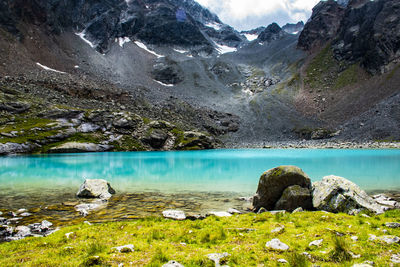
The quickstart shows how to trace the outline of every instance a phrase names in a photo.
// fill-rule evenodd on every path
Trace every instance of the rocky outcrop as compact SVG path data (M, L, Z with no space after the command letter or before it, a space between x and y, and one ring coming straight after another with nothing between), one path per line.
M257 192L253 199L253 206L255 211L258 211L262 207L268 210L272 210L280 199L285 189L296 184L302 188L311 189L311 182L309 177L299 168L295 166L281 166L269 170L264 173L260 178L258 186ZM296 207L292 208L294 209L303 205L303 203L296 203ZM291 193L291 190L287 191ZM290 193L288 196L292 194Z
M0 144L0 155L18 154L21 153L28 153L32 151L36 146L35 146L32 144L23 144L15 143L7 142L9 143Z
M341 20L343 17L345 9L334 0L329 0L327 1L322 1L313 8L312 16L305 26L299 37L298 44L298 48L305 50L311 50L319 47L325 44L333 38L335 37L339 29Z
M115 194L115 191L106 180L100 179L86 179L82 185L81 184L80 188L77 193L77 197L84 198L94 198L107 199L111 198L112 194Z
M283 26L282 29L283 30L288 33L291 34L296 34L301 32L304 28L304 23L305 22L301 21L295 24L288 23Z
M377 213L383 213L385 209L369 196L355 184L344 178L336 176L325 176L322 181L313 183L313 189L312 193L313 199L313 206L318 210L323 210L331 212L338 212L353 213L357 210L368 210Z

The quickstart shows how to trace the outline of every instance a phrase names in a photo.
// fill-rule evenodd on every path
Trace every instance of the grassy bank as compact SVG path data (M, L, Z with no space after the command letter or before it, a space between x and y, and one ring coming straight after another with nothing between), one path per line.
M148 218L124 222L113 222L93 225L83 224L64 228L47 237L31 237L23 240L0 244L0 266L89 266L93 265L108 266L116 266L122 262L126 266L160 266L170 260L175 260L186 266L214 266L213 262L207 258L207 254L226 252L230 254L222 263L232 266L279 266L278 259L286 259L291 266L310 266L314 264L321 266L350 266L355 263L361 263L368 260L375 262L376 266L388 266L392 255L400 252L400 244L387 244L379 240L369 241L370 233L377 236L390 235L400 236L400 228L394 229L386 227L384 223L399 221L400 211L390 211L383 215L368 217L363 215L351 216L344 214L333 214L322 212L306 212L291 214L277 214L273 215L269 213L237 215L226 218L209 217L203 220L193 221L176 221L160 218ZM276 251L266 248L266 243L276 237L291 248L287 251ZM112 247L131 244L135 246L135 252L121 253L113 251ZM323 239L321 246L308 246L311 241ZM283 230L273 233L272 229L283 226ZM352 236L358 236L358 241L353 241ZM359 256L352 258L351 253ZM71 233L67 239L66 233Z

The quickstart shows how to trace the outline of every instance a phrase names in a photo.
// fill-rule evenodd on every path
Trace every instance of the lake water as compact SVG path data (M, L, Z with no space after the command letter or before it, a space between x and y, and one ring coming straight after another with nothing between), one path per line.
M296 165L303 169L313 181L321 180L324 176L333 174L344 177L354 182L368 192L380 190L387 191L391 190L400 191L400 150L361 150L309 149L253 149L249 150L220 150L177 152L144 152L69 154L0 157L0 209L32 208L37 205L55 204L76 199L74 195L85 178L100 178L108 180L120 196L125 196L125 201L131 200L130 205L143 206L142 210L148 209L155 203L161 203L160 209L166 207L165 202L178 200L178 204L169 206L176 207L188 205L200 210L216 205L222 201L228 205L237 207L238 203L230 203L230 199L237 196L249 196L255 194L260 176L266 170L281 165ZM208 205L203 204L209 200L214 202Z

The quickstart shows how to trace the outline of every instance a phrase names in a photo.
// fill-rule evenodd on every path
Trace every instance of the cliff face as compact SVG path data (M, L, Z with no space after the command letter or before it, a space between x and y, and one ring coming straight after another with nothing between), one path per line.
M359 3L355 1L350 2L349 8L347 9L343 18L341 24L338 34L333 44L335 56L338 60L345 60L351 63L356 62L360 62L362 66L372 74L385 72L390 67L391 63L399 62L400 54L400 2L395 0L390 1L366 1Z
M298 47L308 51L321 47L331 41L335 58L340 61L344 60L350 64L358 63L371 74L382 73L393 65L399 61L400 53L400 2L395 0L379 0L375 1L361 0L353 0L346 3L340 3L330 0L325 2L321 2L313 9L313 13L311 18L305 27L299 38Z

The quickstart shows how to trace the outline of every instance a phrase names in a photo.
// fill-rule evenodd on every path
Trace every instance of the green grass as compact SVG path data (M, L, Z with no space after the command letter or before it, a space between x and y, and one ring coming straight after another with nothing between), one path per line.
M350 66L347 69L340 73L339 74L335 82L334 87L336 89L344 87L348 85L354 84L358 82L358 74L360 70L360 66L358 64L354 64Z
M400 217L400 210L369 218L320 212L307 212L291 214L272 215L268 213L237 215L227 218L208 217L204 220L192 221L174 221L156 217L151 217L132 221L114 222L90 225L82 224L63 228L50 236L42 238L33 237L18 241L0 244L0 266L89 266L93 265L116 266L121 262L128 266L160 266L170 260L175 260L186 266L213 266L212 262L206 258L206 254L227 252L231 255L225 259L224 264L231 266L278 266L277 260L282 258L287 260L291 266L349 266L369 260L374 261L377 266L389 266L391 254L400 251L400 244L387 245L378 241L368 241L368 234L383 235L382 229L387 229L390 235L400 235L400 229L392 229L383 227L386 222L398 221ZM267 249L264 244L274 238L278 238L290 247L289 251L282 252ZM111 247L133 244L136 250L131 253L117 253ZM320 247L309 247L308 243L318 239L325 239ZM285 225L285 231L271 234L271 230L281 225ZM350 252L362 255L357 259L349 258ZM67 232L74 232L69 240L64 236ZM352 235L357 235L360 241L351 241ZM337 232L345 234L341 237L336 236ZM307 252L310 256L304 256L302 252Z

